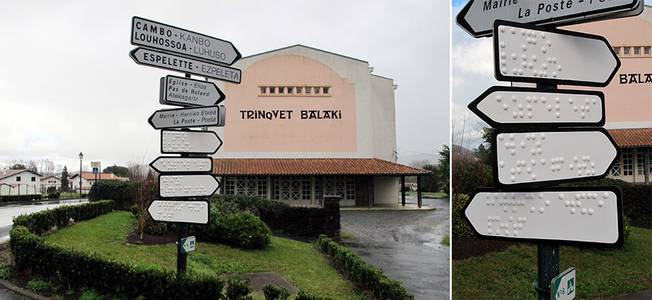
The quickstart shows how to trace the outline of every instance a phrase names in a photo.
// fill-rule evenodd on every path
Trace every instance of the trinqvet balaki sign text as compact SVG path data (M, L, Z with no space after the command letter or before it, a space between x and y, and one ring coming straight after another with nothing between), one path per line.
M293 119L310 120L316 120L333 119L337 120L342 119L342 110L301 110L297 111L291 110L240 110L240 118L246 120L289 120Z

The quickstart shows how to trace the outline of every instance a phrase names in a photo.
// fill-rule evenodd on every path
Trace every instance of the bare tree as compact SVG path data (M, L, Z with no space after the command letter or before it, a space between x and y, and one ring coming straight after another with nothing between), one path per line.
M129 172L129 179L134 187L132 191L135 206L138 213L137 227L136 230L140 240L142 241L148 214L147 209L154 199L157 188L157 183L154 175L147 164L130 163L128 166Z

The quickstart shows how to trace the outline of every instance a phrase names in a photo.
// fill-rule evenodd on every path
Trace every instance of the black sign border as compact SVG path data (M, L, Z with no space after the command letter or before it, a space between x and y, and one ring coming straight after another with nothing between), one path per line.
M179 175L192 175L211 174L214 166L214 160L210 157L190 157L168 156L159 156L149 164L150 168L161 174L172 175L172 174ZM167 171L162 171L158 169L154 166L155 162L160 159L179 159L202 160L206 160L206 159L210 160L210 166L211 166L209 171L173 171L169 172Z
M533 243L548 242L556 244L575 246L603 248L622 248L624 241L623 212L622 199L622 192L620 188L616 186L595 186L579 187L565 186L563 187L554 187L538 188L534 189L530 188L516 188L504 189L488 187L482 187L475 189L473 193L469 195L469 199L462 209L462 215L464 219L473 230L476 235L481 239L510 241L515 242L524 242ZM613 243L604 243L580 241L576 241L549 239L521 238L514 237L492 236L483 235L478 232L466 214L468 208L476 195L481 192L525 192L529 193L546 192L560 192L562 191L610 191L616 193L617 205L618 228L619 238Z
M222 78L219 78L196 72L186 70L182 71L177 69L162 67L160 66L138 61L135 54L138 50L150 51L167 55L176 56L183 59L191 59L196 60L198 59L181 56L174 54L162 51L155 49L143 47L137 47L130 51L129 56L139 65L147 66L164 70L190 74L202 77L218 80L235 84L240 84L242 79L242 70L238 69L227 66L201 61L202 63L211 64L224 68L236 71L240 73L239 81L233 81Z
M190 128L213 127L220 127L220 109L221 109L219 105L212 105L210 106L196 106L180 108L165 109L157 110L148 118L148 122L153 128L157 130L161 129L174 128ZM185 110L199 109L206 108L210 107L215 107L217 110L217 123L213 124L203 125L189 125L191 126L176 125L169 127L160 127L158 128L154 125L153 120L154 116L158 113Z
M213 196L221 187L221 183L212 172L207 174L172 174L168 173L164 174L159 174L157 177L158 188L157 189L157 197L163 200L180 199L185 199L187 200L195 198L209 198ZM197 176L206 175L210 175L217 183L217 187L212 191L210 195L190 196L184 197L186 196L180 196L166 197L161 195L160 189L161 183L160 185L161 176L189 176L187 175Z
M616 61L616 66L605 82L596 82L558 79L520 76L502 75L500 71L499 46L498 35L494 35L493 42L494 72L495 78L499 81L524 82L551 84L588 86L604 87L609 84L621 66L621 62L607 39L602 36L594 35L580 32L556 29L546 28L512 22L498 20L494 22L494 31L496 31L498 27L502 25L533 30L579 37L599 40L604 42L608 48L609 51Z
M167 129L164 129L160 130L160 149L162 154L210 154L208 155L214 154L223 146L223 142L217 133L213 131L197 131L181 130ZM174 152L164 151L163 148L163 133L167 131L186 132L203 132L206 134L214 134L218 141L219 141L219 145L218 146L214 151L210 152Z
M549 90L537 88L498 86L492 86L471 102L467 107L477 116L489 125L494 128L502 129L519 128L526 126L538 129L545 128L551 128L573 126L603 126L605 123L605 100L604 93L599 91L581 90L567 90L561 89ZM590 95L598 96L602 104L602 116L599 122L558 122L554 123L550 122L530 122L508 123L501 123L492 119L478 108L478 104L483 101L486 97L495 92L529 92L550 93L567 94Z
M545 132L584 132L588 131L601 132L606 135L608 139L616 150L616 155L606 169L604 173L598 175L581 177L565 179L518 183L512 184L507 184L501 183L498 174L498 168L499 170L497 155L498 144L497 143L497 134L522 133L533 133L534 128L521 128L506 130L495 129L492 135L491 139L493 147L492 149L493 168L492 172L494 185L503 189L525 187L549 186L558 184L599 179L606 177L616 161L620 158L621 151L607 130L601 127L595 128L589 127L583 128L551 128L541 129Z
M132 21L130 43L135 46L143 46L141 47L156 49L164 52L171 53L189 58L197 59L202 61L224 65L229 66L233 64L242 58L242 55L232 42L218 38L210 36L190 30L167 24L136 16L132 16ZM167 26L179 30L190 32L197 35L221 41L230 44L236 53L235 59L230 63L215 61L201 57L198 57L184 53L178 53L171 50L153 46L149 45L140 44L134 41L134 27L136 19L140 19L149 22L155 23L161 25Z
M610 17L605 15L601 15L602 13L613 12L615 14L622 12L626 12L636 9L639 2L639 0L632 0L633 3L616 7L592 11L591 10L592 15L597 15L599 16L577 19L586 13L580 13L559 18L553 18L525 23L519 23L517 24L538 25L542 27L563 26L593 22L599 20L604 20L608 19L619 18L618 16ZM457 24L468 33L475 38L492 36L494 31L491 30L476 32L464 17L465 17L470 9L473 2L478 0L469 0L456 17ZM572 19L567 22L555 22L562 20ZM495 19L496 22L502 19Z
M172 198L166 199L168 198L164 199L155 199L148 205L147 210L148 214L153 221L154 217L150 214L149 209L155 201L175 201L174 199L178 199L176 201L181 202L193 201L198 202L206 202L207 204L208 216L207 221L206 223L196 222L197 223L189 222L165 221L154 221L158 222L170 223L183 224L197 224L206 225L210 223L210 203L209 201L205 199L189 200L184 200L184 198Z
M188 107L201 107L206 105L197 105L190 103L181 102L170 100L168 100L166 96L168 94L166 93L168 86L168 77L172 78L176 78L180 80L185 80L192 81L200 83L209 84L214 86L220 96L214 103L207 106L212 106L217 105L224 101L225 95L214 82L209 81L205 81L184 77L172 75L166 75L165 77L161 77L160 82L160 88L161 88L159 100L159 104L170 105Z

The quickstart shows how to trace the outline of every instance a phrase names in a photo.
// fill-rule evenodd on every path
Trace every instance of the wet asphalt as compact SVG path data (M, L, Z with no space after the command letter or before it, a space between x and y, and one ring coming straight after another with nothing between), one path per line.
M343 241L349 248L369 263L380 268L391 278L402 282L408 291L418 300L449 299L449 247L442 245L441 240L449 231L449 199L427 199L423 198L423 204L437 209L433 211L341 211L341 218L342 231L352 233L356 238ZM408 202L416 203L415 198L407 198Z

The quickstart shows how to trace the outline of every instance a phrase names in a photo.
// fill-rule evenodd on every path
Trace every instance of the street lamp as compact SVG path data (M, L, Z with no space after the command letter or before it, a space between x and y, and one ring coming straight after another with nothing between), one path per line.
M80 200L82 197L82 164L83 154L81 151L79 154L80 163L79 180L79 184Z

